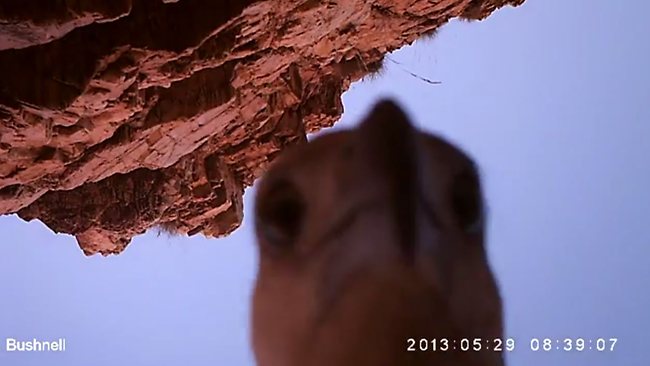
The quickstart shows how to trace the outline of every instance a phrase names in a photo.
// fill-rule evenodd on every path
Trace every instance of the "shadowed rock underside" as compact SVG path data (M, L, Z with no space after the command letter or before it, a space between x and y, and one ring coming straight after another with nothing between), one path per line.
M385 54L430 33L454 17L482 20L499 7L520 5L525 0L353 1L235 1L181 0L58 1L45 5L35 0L0 3L0 214L16 213L25 220L39 219L53 230L74 235L85 254L119 254L133 237L156 225L186 235L225 236L238 227L243 217L242 191L264 172L270 161L287 146L306 141L305 134L333 125L342 113L341 94L354 81L379 69Z

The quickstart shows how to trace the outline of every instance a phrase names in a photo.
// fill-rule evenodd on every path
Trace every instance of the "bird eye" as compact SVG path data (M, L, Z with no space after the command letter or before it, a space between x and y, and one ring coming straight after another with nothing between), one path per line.
M454 213L461 228L468 233L476 233L483 229L484 213L483 200L478 175L473 171L465 171L456 177L452 189L452 202Z
M295 185L287 180L278 180L271 183L269 187L260 193L256 206L256 228L260 239L274 247L282 249L289 249L293 247L300 233L306 208L306 203L303 196Z

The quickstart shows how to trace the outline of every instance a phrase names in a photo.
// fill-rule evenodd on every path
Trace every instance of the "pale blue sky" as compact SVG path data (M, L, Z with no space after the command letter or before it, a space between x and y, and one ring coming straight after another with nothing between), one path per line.
M507 335L517 340L517 349L507 357L511 365L609 365L642 366L650 364L650 265L650 162L650 41L649 2L641 0L616 1L610 0L528 0L522 7L502 9L481 23L453 22L443 28L437 38L406 47L390 56L409 70L430 79L442 81L442 85L430 85L411 76L390 60L381 79L355 84L344 96L345 113L337 128L353 126L381 95L397 98L421 128L444 135L470 152L481 165L490 211L488 251L504 295ZM39 222L26 223L13 216L0 217L0 338L67 337L67 352L56 354L10 354L0 345L0 365L18 366L27 365L254 365L248 342L248 307L256 260L249 214L242 227L227 239L157 237L153 232L136 238L124 253L115 257L84 257L71 236L55 235ZM619 337L615 352L530 352L530 337ZM252 190L246 194L246 213L252 212Z

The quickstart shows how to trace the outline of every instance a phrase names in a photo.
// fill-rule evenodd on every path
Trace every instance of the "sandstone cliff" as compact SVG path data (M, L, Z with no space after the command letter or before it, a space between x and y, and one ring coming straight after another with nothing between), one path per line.
M54 231L74 234L84 254L118 254L138 234L157 224L182 233L221 236L231 232L242 222L242 190L263 173L267 165L286 146L305 141L305 134L333 124L342 113L341 94L354 81L379 68L385 54L435 30L452 18L483 19L501 6L522 4L524 0L403 0L335 1L243 0L223 1L201 0L110 0L58 1L25 0L0 2L0 214L16 213L25 220L39 219Z

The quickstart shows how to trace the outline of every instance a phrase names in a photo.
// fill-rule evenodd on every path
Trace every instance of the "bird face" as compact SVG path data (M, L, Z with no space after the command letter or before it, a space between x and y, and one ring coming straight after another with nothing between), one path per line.
M503 365L502 356L494 352L407 352L407 339L486 339L502 337L501 301L495 281L488 264L484 247L485 211L478 172L472 160L459 149L438 137L416 130L399 107L390 101L381 101L356 129L326 135L286 152L275 161L260 183L256 197L255 226L259 250L259 269L253 296L252 319L252 339L257 362L262 366L323 365Z

